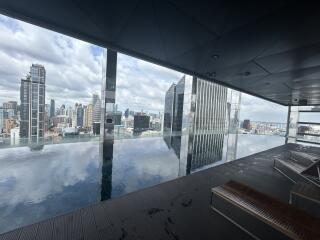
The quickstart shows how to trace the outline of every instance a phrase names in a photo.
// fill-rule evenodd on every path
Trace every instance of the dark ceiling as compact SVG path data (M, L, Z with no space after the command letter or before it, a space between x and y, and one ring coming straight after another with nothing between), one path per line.
M285 105L320 105L320 14L317 5L307 1L300 1L299 5L292 1L271 0L251 1L204 1L164 0L160 1L144 0L118 1L95 0L0 0L0 12L7 15L81 39L134 56L199 77L216 81L233 88Z

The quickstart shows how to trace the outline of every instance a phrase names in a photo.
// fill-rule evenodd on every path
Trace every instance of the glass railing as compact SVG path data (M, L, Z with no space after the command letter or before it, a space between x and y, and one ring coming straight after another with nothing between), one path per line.
M284 123L266 122L265 122L255 121L251 122L250 127L244 128L243 127L239 129L238 133L243 134L263 135L267 135L286 136L286 131L287 125L288 124Z
M55 144L71 143L80 142L99 141L99 135L87 134L79 134L81 135L66 136L68 137L58 136L52 136L41 138L40 138L36 141L30 141L30 139L26 138L13 139L9 137L0 137L0 148L20 147L27 146L35 147L37 146Z

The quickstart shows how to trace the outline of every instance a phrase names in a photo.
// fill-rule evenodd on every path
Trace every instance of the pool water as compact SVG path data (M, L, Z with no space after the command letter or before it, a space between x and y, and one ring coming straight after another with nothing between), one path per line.
M216 147L215 155L198 155L195 150L193 155L183 153L184 149L182 142L176 147L172 147L161 137L155 137L117 140L102 144L98 142L85 142L45 145L37 150L26 147L0 149L0 233L4 232L74 210L99 201L117 197L133 191L151 186L222 163L284 144L284 138L276 136L238 135L236 148L227 148L226 137L223 141L223 146ZM214 156L213 158L202 156Z

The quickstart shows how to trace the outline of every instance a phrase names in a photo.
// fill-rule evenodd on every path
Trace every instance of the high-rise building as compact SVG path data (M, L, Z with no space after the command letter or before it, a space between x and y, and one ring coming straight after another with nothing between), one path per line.
M93 111L93 106L92 104L88 104L87 108L88 112L87 119L87 125L89 128L93 128L92 127L93 118L92 120Z
M72 118L71 116L72 122L72 127L77 127L77 112L76 110L78 105L76 102L75 107L74 109L71 109L71 111L69 115L71 114Z
M20 112L20 137L28 140L33 142L37 142L44 137L44 123L45 101L45 84L46 72L44 66L36 64L32 64L30 69L30 73L25 79L21 79L20 96L21 103Z
M180 169L184 169L187 174L197 169L214 162L222 159L227 103L227 88L208 81L189 76L184 76L176 85L172 84L166 93L164 115L164 133L174 133L170 136L164 134L164 139L168 146L173 149L180 160ZM185 172L180 173L184 176Z
M73 110L71 106L69 106L67 110L67 115L71 120L72 118Z
M8 118L16 118L17 116L17 114L18 106L16 101L11 101L7 102L4 102L3 105L3 109L5 109L8 114Z
M45 108L44 121L45 126L44 127L46 133L49 129L50 124L49 121L50 110L50 106L49 104L45 104Z
M1 106L0 108L0 135L2 132L4 127L5 119L5 108L4 110Z
M185 89L185 76L182 77L182 78L175 87L175 98L174 103L175 105L173 109L174 110L173 115L173 119L172 128L173 132L181 132L182 128L183 112L184 99Z
M83 104L76 104L76 123L77 127L83 127L84 113L84 109L82 105Z
M92 120L93 108L92 104L88 104L88 106L84 106L84 127L88 128L92 128Z
M92 131L94 135L98 135L100 134L101 120L101 102L100 98L98 94L94 93L92 97Z
M50 104L50 117L54 117L55 115L55 100L53 99L51 99Z
M87 123L88 119L87 121L88 110L86 105L84 105L83 108L83 127L86 128L87 128Z
M98 94L94 93L93 92L92 99L92 105L95 106L96 102L100 99Z
M93 104L92 120L93 123L99 123L101 120L101 101L99 97L94 101L93 102L92 106Z
M129 116L129 108L126 109L124 114L125 118L128 118Z
M64 104L62 104L58 110L58 115L66 115L67 111L66 112L66 108Z
M164 119L164 124L163 122L164 127L163 128L164 134L171 134L173 130L174 117L175 107L175 99L176 84L172 84L168 90L167 91L165 97Z

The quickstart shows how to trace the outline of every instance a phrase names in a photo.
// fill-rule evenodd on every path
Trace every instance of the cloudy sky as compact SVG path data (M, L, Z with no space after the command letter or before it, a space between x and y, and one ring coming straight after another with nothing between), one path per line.
M56 106L64 104L73 106L76 101L85 104L90 103L92 94L95 92L100 94L101 90L103 54L103 49L97 46L13 19L0 14L0 104L6 101L19 101L19 91L21 78L25 77L28 72L32 63L44 64L46 71L46 102L49 103L51 98L56 100ZM164 96L165 92L173 82L177 82L184 74L124 55L118 54L117 89L116 101L121 111L128 107L136 111L141 110L156 112L163 111ZM287 108L268 102L243 93L241 109L241 119L248 119L260 121L286 122Z

